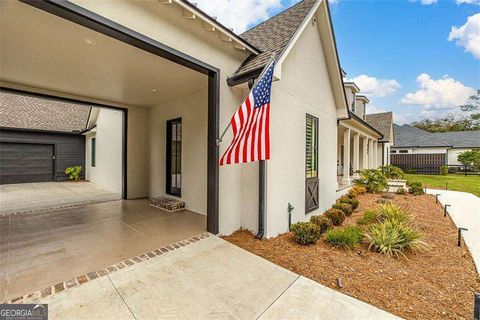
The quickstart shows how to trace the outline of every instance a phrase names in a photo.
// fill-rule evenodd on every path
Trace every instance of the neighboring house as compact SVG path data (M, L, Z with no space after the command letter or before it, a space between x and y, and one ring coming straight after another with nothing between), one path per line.
M381 152L379 154L378 163L381 163L383 165L390 165L390 149L394 143L393 120L393 112L382 112L384 113L368 114L366 116L366 122L376 129L381 132L383 137L379 140L379 144Z
M399 125L393 124L394 138L394 144L391 148L391 163L405 169L413 169L420 173L439 173L440 166L445 165L454 166L461 165L457 159L459 153L469 150L476 149L480 149L480 131L464 131L433 133L407 125Z
M291 222L303 221L330 208L337 198L337 165L342 166L343 182L350 183L351 170L378 166L380 132L365 121L365 97L352 95L347 102L327 1L323 0L305 0L240 35L234 33L191 3L183 0L133 1L115 2L73 0L66 2L6 2L1 13L3 38L0 53L2 60L1 81L4 87L19 88L26 92L41 92L119 108L125 116L123 147L124 159L123 192L124 198L167 196L185 201L187 209L207 215L207 230L215 234L229 234L242 227L255 231L262 229L268 238L289 230L289 203L296 207L291 213ZM229 130L219 145L217 140L233 114L249 92L248 85L256 79L271 59L275 59L274 82L272 86L270 130L271 144L271 159L265 163L265 187L262 199L259 195L259 163L219 166L218 162L232 136ZM96 121L97 127L86 133L90 151L93 135L99 140L94 143L100 145L100 113ZM95 168L87 168L87 175L95 175L96 163Z
M366 121L366 117L365 113L366 105L369 101L366 96L358 94L361 90L352 82L345 82L344 84L348 107L348 118L340 118L338 123L337 144L337 183L340 190L350 186L358 171L363 169L376 168L381 165L382 153L382 147L379 142L382 137L382 133Z
M89 108L54 100L49 100L4 92L0 92L0 184L53 181L64 181L68 178L64 171L67 167L78 165L85 167L85 139L80 133L86 128L89 112Z

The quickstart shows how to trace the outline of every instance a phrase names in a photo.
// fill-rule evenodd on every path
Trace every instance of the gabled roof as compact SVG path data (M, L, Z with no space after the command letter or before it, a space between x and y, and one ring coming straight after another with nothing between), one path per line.
M450 144L456 148L480 148L480 130L473 131L462 131L446 132L432 133L435 137L443 140Z
M293 38L300 27L317 2L317 0L303 0L290 8L247 31L240 35L244 40L258 48L262 51L259 55L252 55L239 67L234 76L238 76L242 74L249 73L262 68L274 57L277 58L285 49Z
M480 130L472 131L462 131L444 132L432 133L412 126L406 125L401 126L394 124L394 141L395 139L394 147L435 147L440 146L458 148L480 148Z
M386 142L390 141L391 137L390 138L391 129L393 118L393 113L391 112L383 112L385 113L367 114L366 117L366 122L382 133L383 137L383 138L379 140L382 142Z
M378 134L380 142L383 137L383 135L380 131L364 120L354 113L353 111L349 110L348 109L349 118L340 120L340 122L353 121L355 121L361 125L371 130L377 134Z
M394 147L451 147L452 144L442 139L429 132L407 125L399 126L401 125L393 124L394 136Z
M0 92L0 127L7 128L14 128L43 130L61 132L79 132L86 129L88 119L91 107L56 100L52 100L25 95L17 94L6 92Z

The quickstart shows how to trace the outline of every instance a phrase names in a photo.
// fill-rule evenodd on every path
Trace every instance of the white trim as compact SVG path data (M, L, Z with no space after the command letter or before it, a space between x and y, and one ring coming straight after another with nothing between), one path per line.
M240 50L240 46L244 48L253 53L258 55L260 52L246 42L240 40L238 35L236 35L233 31L228 29L224 27L218 23L214 23L209 16L208 16L186 4L181 0L173 0L174 2L185 10L191 12L191 16L199 19L203 22L211 26L218 31L223 38L229 38L233 41L238 44Z

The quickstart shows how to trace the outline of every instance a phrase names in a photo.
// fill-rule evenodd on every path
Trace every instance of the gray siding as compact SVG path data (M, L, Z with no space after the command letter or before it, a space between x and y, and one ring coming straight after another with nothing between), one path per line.
M63 174L66 167L77 165L82 166L82 170L81 177L84 178L85 157L85 136L77 134L72 134L18 130L4 129L0 129L0 142L11 142L34 143L49 144L54 146L55 157L54 166L54 181L62 181L67 180L67 175Z

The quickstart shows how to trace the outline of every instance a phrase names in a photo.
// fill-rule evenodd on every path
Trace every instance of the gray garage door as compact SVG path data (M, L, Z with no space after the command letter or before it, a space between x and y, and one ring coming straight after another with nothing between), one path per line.
M0 184L36 182L52 181L53 177L54 161L53 159L54 151L53 145L49 144L10 143L4 142L0 142Z

